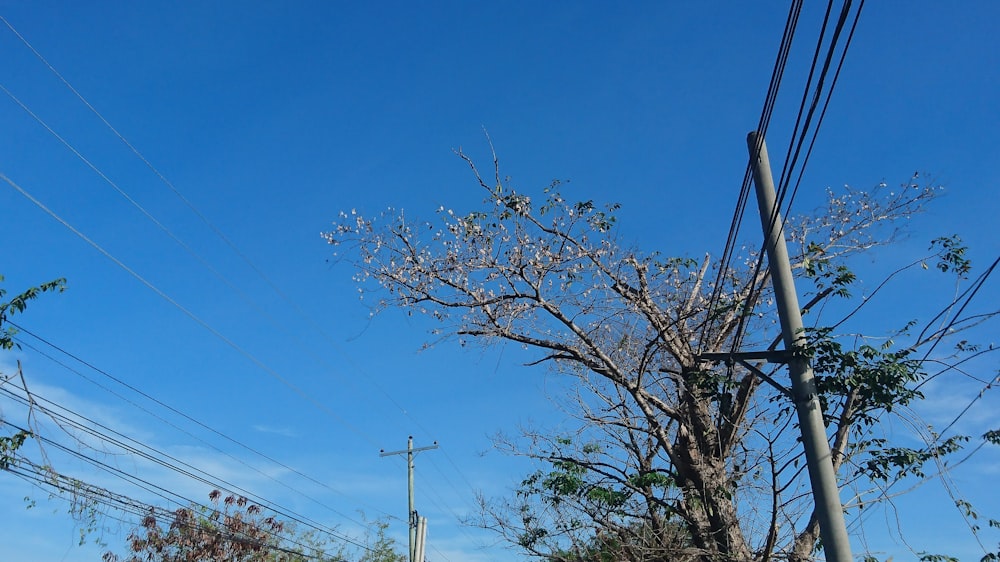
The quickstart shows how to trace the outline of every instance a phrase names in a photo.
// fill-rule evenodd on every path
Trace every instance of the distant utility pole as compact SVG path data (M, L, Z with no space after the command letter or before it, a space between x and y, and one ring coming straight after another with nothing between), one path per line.
M408 477L408 492L409 562L422 562L424 547L424 538L426 531L426 519L419 517L414 507L414 456L419 452L439 448L436 440L433 445L417 448L413 448L413 437L409 435L407 449L398 451L387 452L380 450L381 457L406 453L407 457ZM421 531L418 535L418 526Z
M785 360L788 364L791 381L791 395L797 411L825 557L828 562L851 562L852 558L839 491L817 393L814 375L808 360L797 352L805 343L802 320L783 231L783 223L776 205L774 185L765 143L755 130L748 134L747 139L762 226L767 240L766 248L785 349Z

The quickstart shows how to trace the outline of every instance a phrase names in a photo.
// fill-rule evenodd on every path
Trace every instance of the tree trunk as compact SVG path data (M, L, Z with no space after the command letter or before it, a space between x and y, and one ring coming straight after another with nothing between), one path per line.
M678 454L677 472L684 497L684 510L695 545L706 553L702 558L707 561L749 561L752 557L740 527L738 515L734 506L724 458L719 455L720 450L718 436L705 400L694 395L689 390L685 394L687 421L679 425L675 450Z

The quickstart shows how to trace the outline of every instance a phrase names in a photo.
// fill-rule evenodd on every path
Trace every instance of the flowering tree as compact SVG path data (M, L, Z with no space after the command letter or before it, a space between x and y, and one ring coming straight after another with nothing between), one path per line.
M127 537L127 556L108 551L102 558L107 562L304 562L339 562L349 560L360 562L403 562L404 556L398 552L395 540L388 535L388 522L368 519L362 543L350 541L355 548L328 540L328 534L317 529L299 530L241 496L214 491L209 494L211 506L196 505L170 511L58 472L49 460L41 443L49 440L38 432L37 415L53 416L53 411L35 402L18 361L14 373L0 372L0 386L20 384L28 410L26 427L20 427L0 413L0 472L20 478L67 500L70 514L80 525L80 545L84 543L88 534L106 531L102 521L106 515L117 521L142 513L141 523ZM57 279L25 290L8 299L6 290L0 285L0 351L18 348L17 331L10 318L24 312L31 301L45 292L62 292L66 286L65 279ZM38 441L42 462L34 462L20 450L29 438ZM57 416L52 420L83 448L94 450L94 444L80 439L61 423ZM27 496L28 508L35 505ZM103 546L103 536L97 540Z
M228 495L223 498L221 492L214 490L209 495L212 505L211 509L181 508L169 513L152 507L140 524L127 538L129 554L125 562L195 562L206 561L249 562L303 562L307 560L317 560L335 562L343 560L339 555L329 556L307 536L299 536L289 532L284 523L273 516L264 514L261 507L240 496ZM104 556L105 562L118 562L122 558L108 551Z
M493 178L486 179L462 152L486 198L483 209L463 214L440 207L435 222L414 222L392 209L374 218L345 212L325 236L341 258L356 264L356 279L376 295L379 309L398 307L427 314L440 322L439 336L488 345L512 341L538 353L534 362L575 378L576 391L566 409L580 421L578 431L557 435L535 430L501 444L544 462L546 467L526 478L513 499L484 502L480 522L534 555L554 560L728 560L811 559L821 546L792 405L776 371L762 364L708 362L703 352L776 349L780 335L772 320L767 270L755 268L757 254L749 251L736 266L644 252L618 244L614 206L566 201L555 181L538 202L513 189L494 161ZM806 307L815 323L804 352L812 356L840 485L856 492L847 507L856 511L883 498L882 490L960 447L967 437L932 438L920 449L897 447L878 432L882 418L921 398L920 386L943 371L940 361L963 361L988 351L971 345L959 346L948 357L921 355L960 331L997 313L974 314L953 298L944 303L944 328L915 331L913 324L877 344L842 332L842 318L823 319L815 310L842 311L855 277L846 265L852 257L896 240L900 222L923 209L937 191L913 180L897 190L881 185L868 192L830 193L825 209L786 224L795 273L810 286ZM908 267L931 264L964 282L972 269L956 237L937 240L930 255Z
M361 562L401 562L405 559L396 549L395 540L387 536L388 523L371 520L364 546L357 542L360 552L349 553L345 545L331 543L313 531L299 531L244 497L230 494L225 496L217 489L208 494L212 505L167 511L153 506L126 539L129 554L124 558L110 551L103 556L105 562L342 562L352 559Z

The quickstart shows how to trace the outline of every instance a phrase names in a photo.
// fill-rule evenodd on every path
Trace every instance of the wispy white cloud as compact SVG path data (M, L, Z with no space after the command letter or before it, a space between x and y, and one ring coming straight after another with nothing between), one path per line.
M932 381L921 389L925 398L914 404L914 411L939 432L955 421L949 432L953 434L958 433L970 434L977 437L986 429L991 429L990 424L996 425L1000 419L995 411L1000 404L1000 394L995 390L984 389L984 384L964 378L952 377L947 379L939 378Z
M297 432L287 427L276 427L260 424L256 424L252 426L254 430L263 433L276 435L290 438L294 438L298 437Z

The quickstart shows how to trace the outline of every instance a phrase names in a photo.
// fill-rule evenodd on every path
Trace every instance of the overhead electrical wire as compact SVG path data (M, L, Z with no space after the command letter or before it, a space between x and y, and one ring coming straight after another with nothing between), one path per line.
M228 237L217 227L150 161L92 104L1 14L0 19L7 27L36 58L142 162L150 169L159 180L266 283L279 297L302 317L344 357L351 363L355 371L359 373L405 416L430 438L434 438L431 432L410 414L375 378L368 375L359 366L311 316L289 297ZM215 268L195 252L98 169L4 87L5 92L30 115L82 160L163 231L257 310L270 318L267 314ZM457 471L461 471L446 453L449 461ZM349 383L354 384L350 377L343 377ZM333 368L321 360L333 372ZM468 481L462 473L463 480Z
M50 418L69 435L69 428L96 439L96 443L108 445L127 454L134 459L143 459L172 471L184 477L233 494L237 493L255 501L262 507L295 523L360 547L353 539L231 482L207 472L156 448L136 440L90 418L45 398L33 392L28 396L22 396L1 385L0 392L29 409L36 409ZM4 420L0 421L20 431L29 431L34 438L134 484L140 483L149 491L150 486L161 492L172 494L189 503L195 503L188 498L174 493L163 487L83 454L33 430L22 428ZM77 436L72 437L87 448L95 449L95 443L89 443Z
M921 365L927 363L938 344L958 326L973 320L977 322L1000 315L999 310L962 318L962 314L968 307L1000 264L999 256L976 279L973 283L925 324L923 329L915 338L910 350L914 351L922 345L930 342L930 346L916 362ZM984 440L957 462L949 464L944 463L937 447L952 428L971 411L972 407L985 396L986 391L994 388L1000 379L987 380L962 372L967 377L981 384L981 389L958 412L941 431L931 431L932 426L925 422L918 423L920 416L912 411L915 419L907 422L926 446L938 468L938 473L922 477L917 486L933 479L939 479L949 497L956 502L960 499L948 472L967 461L982 449L988 441ZM997 350L991 346L953 363L947 364L937 373L925 377L911 389L917 391L942 373L955 369L964 362ZM900 474L883 486L878 486L880 497L874 501L891 501L890 489L901 483L906 474ZM972 531L977 542L983 546L974 523L966 512L959 507L960 514ZM876 423L871 423L857 439L865 440L873 433ZM875 422L879 421L889 411L881 410L875 415ZM943 318L948 318L942 326L931 331L933 325ZM857 479L862 472L859 467ZM856 313L856 308L848 317ZM895 271L893 276L903 269Z
M332 337L328 335L319 323L281 290L237 245L216 226L153 164L78 91L10 22L0 15L0 19L10 30L59 80L63 84L138 158L153 172L155 176L249 267L286 303L342 353L346 356ZM4 91L26 111L89 165L91 164L18 100L4 88ZM408 415L407 410L382 388L374 378L366 375L370 382L403 413ZM160 226L164 231L185 248L190 247L171 234L167 228ZM162 224L140 207L137 203L133 203L149 218L158 225ZM106 178L96 167L91 166L95 172ZM128 200L133 201L128 195L120 191ZM227 285L235 288L230 282L226 281Z
M757 127L761 140L768 129L783 77L803 5L802 0L794 0L789 7L789 11L773 68L770 81ZM752 161L748 161L725 245L721 256L714 286L706 307L710 316L721 300L726 277L730 269L746 207L749 200L752 182ZM704 323L699 343L699 353L704 351L703 346L709 335L711 319Z
M794 134L786 158L786 163L781 175L779 196L770 220L772 228L778 217L778 209L782 208L794 171L794 166L799 157L805 139L809 132L808 126L823 94L822 85L830 66L838 38L843 30L851 4L849 0L844 5L833 36L803 128L798 133L797 143ZM829 88L825 95L825 99L803 160L784 209L785 217L789 216L791 207L801 183L806 165L813 150L819 130L827 111L833 91L839 78L848 50L854 36L864 4L862 0L859 4ZM919 362L926 362L942 338L960 321L962 313L982 287L986 280L1000 262L999 257L959 298L962 303L946 324L929 336L934 340ZM928 447L933 448L956 423L970 411L972 406L984 396L984 390L993 387L990 380L981 392L975 395L944 429L926 442ZM945 469L941 469L939 475L950 496L955 499L954 491L946 479ZM932 323L947 312L943 312L930 321L916 340L922 341ZM733 352L737 350L745 324L738 331L738 337L734 339ZM760 270L763 247L756 265L756 271ZM806 99L807 91L802 99Z
M359 503L363 503L337 489L252 448L180 411L67 351L18 324L8 320L8 323L20 333L26 334L109 379L193 423L279 466L331 491ZM35 352L98 387L221 454L225 455L252 470L351 522L363 526L364 524L273 477L261 470L192 434L144 407L110 389L20 338L13 338L18 344ZM438 497L434 503L441 511L450 513L458 523L464 520L448 504L444 497L435 490L432 482L424 482L421 487L426 486L429 492ZM432 466L461 498L461 493L437 464L430 459ZM387 517L400 520L402 519L380 509L369 506L363 506ZM471 539L475 540L463 526L459 527L461 532Z
M121 133L32 45L7 19L0 15L0 19L10 30L74 95L82 103L164 183L187 207L240 257L275 291L281 295L286 301L293 305L274 283L219 229L192 203Z
M17 105L97 175L158 228L199 262L203 266L231 288L253 304L239 289L199 254L137 201L53 128L16 96L4 85L0 82L0 89Z
M115 257L106 250L56 214L35 198L26 190L0 171L0 178L36 205L93 247L110 259L159 295L196 321L232 347L243 354L264 370L294 390L299 394L350 429L353 429L370 443L375 445L373 440L336 415L327 407L314 398L303 391L245 350L230 340L163 292Z
M1000 257L997 257L986 270L981 273L972 284L959 295L952 304L946 307L937 315L926 323L924 328L916 338L916 345L929 342L930 346L918 362L921 364L926 363L941 341L960 323L964 323L967 318L962 318L962 314L985 285L986 282L1000 264ZM984 380L966 375L984 385L982 390L974 396L964 408L940 431L936 433L932 439L926 441L928 447L933 447L942 440L947 432L959 422L984 395L986 391L991 389L996 385L997 380ZM930 332L932 325L940 319L947 316L958 302L961 303L955 311L942 327ZM915 386L913 390L918 390L938 375L928 377ZM1000 314L1000 310L980 316L991 317ZM941 372L947 371L966 360L946 367ZM992 348L975 354L974 357L993 350Z
M988 268L981 273L969 288L964 291L959 298L961 304L944 326L930 335L932 341L929 348L925 351L920 363L926 362L945 336L949 334L953 328L960 320L963 313L984 286L986 282L1000 264L1000 257L997 257ZM971 408L984 394L985 390L992 388L994 381L988 381L981 392L943 429L938 433L931 445L940 441L943 437ZM923 340L928 333L929 326L942 316L940 314L930 321L918 337L918 341Z
M295 474L311 482L357 503L363 503L339 490L267 455L233 438L150 395L59 347L16 323L8 321L18 332L26 334L94 371L165 409L283 469ZM241 459L204 440L130 399L120 394L40 349L15 336L13 340L20 345L35 352L97 387L204 445L230 458L282 486L306 498L324 508L353 523L364 525L361 522L337 510L294 488ZM369 506L364 506L391 518L390 514Z
M86 502L107 507L116 512L131 515L134 519L125 519L103 511L102 516L125 524L135 524L136 520L152 515L159 521L169 521L173 527L181 526L193 530L199 528L200 521L187 522L176 519L176 512L73 478L54 472L48 467L39 465L18 454L13 454L12 465L6 469L8 473L48 493L56 492L52 495L73 505L73 500L64 495L84 497ZM283 553L310 560L325 561L328 557L310 553L314 546L300 542L295 538L283 535L262 525L259 530L275 540L275 544L249 538L235 532L217 530L227 541L253 545L263 549ZM197 502L190 502L183 506L190 509L213 511L213 507ZM145 490L172 503L177 502L168 495L158 494L153 490ZM294 550L281 544L301 547L301 551ZM353 544L362 548L369 550L365 545Z
M846 0L843 4L816 81L816 86L813 90L813 79L818 65L833 4L832 0L828 4L810 67L782 171L779 179L775 205L769 218L767 232L774 228L782 214L780 210L784 207L784 217L779 228L783 229L803 176L805 168L812 151L857 26L864 2L859 2L848 37L840 51L840 59L828 90L824 86L844 28L852 10L852 0ZM741 346L750 314L750 309L762 287L755 284L749 288L750 293L743 303L743 310L738 319L738 324L731 340L731 353L737 352ZM811 131L812 135L805 158L798 168L798 178L788 198L790 182L796 171L796 166L804 144ZM757 254L751 280L759 278L766 252L766 240ZM822 109L814 128L810 128L820 101L825 99ZM811 98L811 103L806 103Z
M357 500L330 486L266 455L199 421L129 384L115 377L57 346L18 324L8 321L18 332L26 334L136 393L199 426L271 462L333 492L357 501ZM52 361L94 385L106 391L210 448L233 459L252 470L347 520L360 526L365 524L280 481L257 468L203 440L123 396L104 386L18 337L14 337L17 343ZM422 487L426 487L437 498L431 502L442 511L450 513L458 523L462 523L462 519L447 503L443 496L437 493L431 482L421 482ZM215 479L226 485L228 489L238 491L247 497L258 498L262 505L279 514L285 512L284 508L275 508L268 501L245 489L221 479ZM456 493L460 493L436 464L429 461ZM364 506L390 518L401 519L379 509L368 506ZM459 525L460 531L472 540L476 540L466 529L464 525ZM53 402L44 400L52 405L61 407ZM73 413L86 420L82 414Z
M0 89L16 104L67 149L73 154L140 213L231 290L257 313L268 321L268 325L284 327L283 323L268 313L240 288L164 224L74 146L6 87L0 83ZM287 331L287 335L299 342L311 357L328 369L332 373L336 374L336 370L304 344L297 334ZM353 384L349 377L338 377L343 381Z
M757 254L746 297L743 302L742 311L737 319L737 326L731 339L730 353L736 353L741 347L745 328L757 295L763 288L763 281L758 282L765 258L768 233L772 231L780 216L781 201L785 192L784 188L785 184L784 179L789 168L790 159L787 155L785 160L778 184L774 207L768 220L768 228L764 230L764 240ZM794 124L788 151L791 153L797 131L799 131L803 116L803 112L807 102L816 68L820 55L830 16L833 8L834 0L829 0L827 4L807 78L803 90L802 97ZM750 157L748 165L752 167L765 142L765 136L761 133ZM812 115L810 110L809 117L806 121L807 127ZM783 230L784 223L780 226Z
M864 0L860 0L857 9L854 13L853 21L839 58L838 63L829 87L825 93L825 99L810 140L809 145L798 172L798 176L785 206L784 213L788 216L797 193L827 111L854 36L864 5ZM834 47L838 41L850 12L851 2L847 0L835 29L831 47L826 56L808 118L811 119L817 103L823 96L823 84L828 73L835 50ZM781 202L785 197L792 174L786 175L783 170L783 187L777 207L781 207ZM800 139L794 156L791 160L794 164L801 149L802 139ZM803 131L802 138L806 135L807 124Z
M267 312L233 282L216 268L136 200L105 173L16 96L4 85L0 83L0 89L26 113L55 138L139 212L231 290L242 300L267 321L269 326L278 326L284 328L284 324ZM319 364L325 367L330 373L338 375L337 370L325 360L309 348L298 335L286 329L286 334L302 345L303 349ZM349 377L337 376L343 381L353 385L353 381Z
M970 287L961 293L958 298L963 302L943 327L929 334L930 326L950 311L950 306L929 321L927 325L918 336L918 341L922 341L926 338L934 340L931 346L925 353L923 360L927 359L941 341L942 337L948 333L959 321L961 315L981 289L1000 263L1000 257L997 257L992 263L973 283Z
M134 459L144 459L176 473L186 478L232 493L238 492L245 497L253 499L262 506L297 523L307 526L317 531L330 532L327 528L304 516L300 515L238 485L211 474L152 446L142 443L90 418L32 392L30 396L22 396L0 385L0 392L17 402L29 408L35 408L49 417L66 432L71 428L96 439L101 443L112 446L128 454ZM48 443L55 443L53 439L31 433L37 437L43 439ZM73 436L78 442L85 443L78 436ZM94 448L94 444L86 443L88 448ZM53 407L63 412L55 411ZM59 444L60 449L65 447Z
M737 325L731 338L730 353L736 353L741 347L747 323L758 294L763 288L764 281L760 279L761 272L766 254L766 249L768 234L774 229L774 225L779 217L778 211L781 206L780 201L777 197L784 193L779 187L775 205L768 220L768 228L764 230L764 239L760 249L757 253L752 273L749 278L750 283L747 289L747 294L742 304L742 310L737 319ZM798 131L821 49L834 0L830 0L827 5L809 72L803 91L798 113L793 127L792 142L794 142L795 132ZM750 156L750 166L754 165L765 141L763 135L758 135L758 142ZM789 159L787 157L780 177L783 179L788 166ZM779 180L779 186L783 186L783 181Z
M0 171L0 177L12 187L75 234L107 257L160 296L172 304L235 349L273 376L321 408L350 429L360 432L340 417L332 414L327 408L310 397L289 381L265 365L234 342L223 335L138 274L66 221L52 211L19 185ZM226 281L231 288L236 288L205 261L201 259L185 243L175 236L164 226L147 212L105 175L42 121L1 84L0 88L70 149L90 167L139 209L177 242L187 249L198 258L200 262ZM374 440L362 433L358 433L374 445ZM342 513L337 513L343 517L356 522ZM382 512L390 517L395 516ZM326 487L330 486L320 483ZM449 460L454 465L449 456Z
M374 446L377 446L371 437L335 413L327 406L283 376L247 350L223 334L138 273L49 208L2 172L0 172L0 179L88 244L155 293L249 360L266 373L289 388L341 424L366 440Z
M304 520L299 516L290 515L289 510L279 507L265 499L251 493L246 490L220 479L216 478L217 482L210 482L200 479L205 483L211 484L218 488L222 488L230 491L235 490L245 493L250 497L257 498L262 506L280 515L288 517L294 521L307 525L317 530L331 535L330 529L319 528L314 524ZM57 416L66 424L85 431L102 440L112 442L117 446L126 448L130 454L151 460L150 456L127 446L113 439L106 435L87 428L65 416L57 414L48 408L45 408L45 413L50 416ZM51 404L69 412L73 415L81 418L97 425L116 434L121 435L113 430L95 422L73 411L58 405L32 392L32 397L46 403ZM332 532L333 536L338 539L355 545L365 547L363 545L353 542L347 537ZM27 398L19 397L15 398L20 398L21 403L28 407L32 404ZM168 464L163 465L181 472L188 476L192 476L191 474ZM165 453L159 452L161 454L176 461L185 466L189 467L191 466L171 457ZM446 561L448 557L438 551L438 552ZM0 391L11 394L7 389L0 389ZM59 446L60 450L65 450L64 446ZM52 443L51 440L46 439L46 443ZM432 550L437 550L432 545ZM98 464L104 465L97 460ZM220 482L226 486L219 485ZM37 402L34 406L38 407ZM171 499L166 497L163 499Z
M233 283L153 215L59 134L1 83L0 89L11 99L109 185L169 237L218 278L253 308L273 324L280 325L278 321L268 314ZM197 322L238 351L243 351L237 345L219 332L196 317L187 309L155 288L128 268L124 268L130 273ZM247 353L243 353L267 372L270 368L262 365ZM67 222L63 221L50 212L49 214L67 226ZM120 266L124 265L116 259L111 260ZM280 375L279 380L288 384ZM343 423L347 421L334 417ZM89 238L84 237L84 240L90 242ZM34 202L39 205L33 198L29 198ZM45 206L41 208L49 212ZM106 257L112 257L105 252ZM95 246L100 252L102 249ZM70 228L76 233L76 229Z
M70 481L62 484L47 467L37 465L19 455L14 455L14 461L20 464L9 471L24 478L29 478L41 487L72 495L82 496L87 500L139 518L146 516L152 512L159 513L161 517L172 517L174 513L119 493L95 486L79 479L66 477ZM138 479L133 485L168 502L199 510L211 510L212 508L200 502L189 500L183 496ZM89 464L118 476L115 472L116 468L54 443L46 443L78 458L86 459ZM305 548L309 547L291 537L281 535L274 530L262 528L263 532L276 540ZM292 553L296 553L281 546L259 543L265 548ZM243 542L247 539L236 534L231 534L230 540ZM369 550L368 546L355 542L348 543L352 545ZM340 537L334 537L344 542L349 542ZM117 519L127 524L131 521ZM22 471L28 466L27 472ZM19 426L11 425L13 429Z
M421 474L419 476L421 487L427 487L431 492L429 499L441 512L450 514L458 525L459 531L471 540L476 540L463 523L463 519L448 503L444 496L435 490L431 482L426 477ZM443 479L451 486L453 490L458 491L443 472L432 459L427 461Z
M80 237L85 241L89 243L99 251L118 265L124 268L128 272L145 284L155 292L179 308L184 312L197 321L216 335L221 337L223 341L232 346L237 348L238 352L242 350L227 338L216 331L191 313L185 308L147 281L114 257L114 256L107 252L101 247L85 236L66 221L62 219L32 196L23 188L18 185L0 172L0 179L2 179L12 186L24 196L48 213L54 218ZM84 157L42 121L4 87L0 84L0 89L2 89L16 102L20 105L40 123L54 135L79 157L105 180L113 185L117 191L118 191L138 208L154 222L177 242L187 249L198 258L201 263L219 276L233 289L239 291L233 284L229 282L209 264L202 259L195 253L185 243L175 236L164 226L134 201L130 196L115 185L112 180L111 180ZM443 508L443 510L450 511L457 521L462 521L452 510ZM349 517L337 511L337 514L353 522L357 522ZM338 417L334 418L351 428L352 426ZM457 470L457 466L451 458L447 456L448 459ZM376 510L390 517L396 517L380 510ZM282 377L278 376L280 381L290 384ZM455 486L448 480L449 485L457 492L459 491L453 487ZM370 438L367 440L374 445L374 441ZM463 526L459 528L467 534ZM463 479L467 482L467 478L462 474ZM303 392L299 391L301 395L306 396ZM328 488L330 486L320 483ZM249 357L252 361L254 360L252 356ZM428 488L432 488L432 486L428 484ZM263 366L262 364L258 363L258 366ZM314 481L316 480L308 477L306 477ZM297 388L293 386L293 391ZM426 432L427 432L425 428L421 428ZM460 493L458 497L463 497ZM313 498L309 498L313 501L315 501ZM268 370L266 366L264 370ZM331 510L328 506L324 506Z
M790 170L794 169L796 160L804 138L808 131L817 102L819 100L825 71L821 72L814 91L812 87L821 55L835 0L829 0L822 22L803 89L799 105L792 129L786 154L777 184L776 199L780 201L785 192L787 179ZM826 60L831 56L840 27L838 27L828 50ZM778 215L778 210L773 210L770 219L773 223ZM849 6L850 0L846 0L844 7ZM780 209L781 205L776 203L775 209ZM809 104L810 94L813 102ZM796 137L798 137L798 144L796 147ZM807 114L806 106L810 107ZM794 148L794 158L792 155Z

